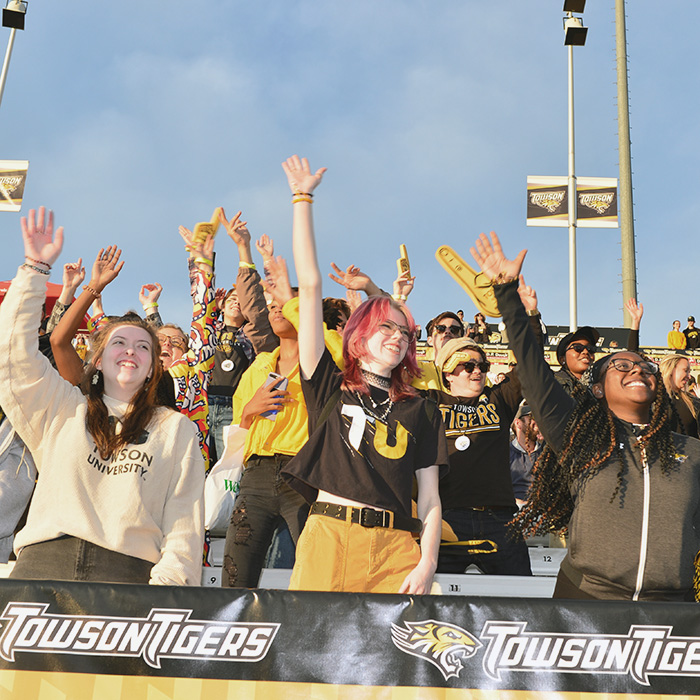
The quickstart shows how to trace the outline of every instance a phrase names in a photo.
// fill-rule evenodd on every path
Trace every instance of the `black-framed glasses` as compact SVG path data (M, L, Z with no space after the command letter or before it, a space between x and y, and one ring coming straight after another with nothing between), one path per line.
M387 319L379 324L378 327L379 332L386 337L390 337L394 335L397 330L400 332L402 339L410 343L415 338L415 334L406 327L398 324L393 321Z
M474 370L476 368L480 369L483 374L487 373L491 367L490 362L486 361L468 361L463 363L460 363L465 369L467 373L471 374Z
M449 331L451 335L456 337L460 337L464 334L464 330L463 326L459 325L455 325L435 324L435 330L440 333L445 333Z
M567 347L567 351L571 349L575 351L578 354L582 354L585 350L589 355L594 356L595 354L595 347L590 345L586 345L581 343L572 343Z
M659 365L654 362L646 360L640 360L636 361L624 358L615 358L610 360L609 365L611 365L618 371L625 373L632 371L635 366L638 366L642 373L650 375L656 375L659 370Z

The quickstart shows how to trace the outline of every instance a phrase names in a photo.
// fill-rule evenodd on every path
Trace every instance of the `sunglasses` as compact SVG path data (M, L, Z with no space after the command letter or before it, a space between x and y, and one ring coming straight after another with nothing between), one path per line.
M654 375L658 373L660 367L655 362L644 360L634 361L629 359L620 358L616 359L611 359L609 363L611 365L617 370L624 373L628 373L636 366L638 366L641 372L648 375Z
M387 337L393 336L397 330L398 330L401 335L402 339L409 343L415 339L415 334L407 328L396 323L390 320L386 320L378 325L378 329L381 334Z
M158 335L158 339L161 345L169 344L170 346L180 350L184 350L186 346L184 342L180 339L171 337L167 335Z
M570 350L574 350L578 354L582 354L585 350L589 355L594 356L595 354L595 347L589 345L585 345L580 343L572 343L567 347L567 351Z
M482 373L486 374L489 370L491 365L488 361L467 361L469 362L460 363L464 368L466 372L470 374L478 367Z
M437 324L434 329L439 333L445 333L449 331L451 335L459 337L463 335L464 331L463 327L458 325L451 325Z

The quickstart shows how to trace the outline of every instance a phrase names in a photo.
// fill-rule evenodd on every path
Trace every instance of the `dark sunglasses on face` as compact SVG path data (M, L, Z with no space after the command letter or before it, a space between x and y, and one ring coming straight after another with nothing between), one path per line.
M456 325L451 325L437 324L434 329L439 333L445 333L449 331L452 336L460 337L463 335L464 331L463 327Z
M595 347L589 345L585 345L580 343L572 343L567 347L567 351L570 350L574 350L578 354L582 354L585 350L589 355L594 356L595 354Z
M490 363L487 361L482 361L478 362L474 361L470 361L463 363L461 363L467 373L472 373L477 366L483 374L487 373L490 368Z
M640 371L645 374L654 375L658 373L660 367L654 362L644 360L634 361L629 359L619 358L617 359L611 359L609 364L617 370L624 373L631 372L635 365L639 367Z
M415 338L415 334L407 328L396 323L390 320L386 320L378 325L378 329L384 336L389 337L393 336L397 330L400 332L402 339L410 343Z

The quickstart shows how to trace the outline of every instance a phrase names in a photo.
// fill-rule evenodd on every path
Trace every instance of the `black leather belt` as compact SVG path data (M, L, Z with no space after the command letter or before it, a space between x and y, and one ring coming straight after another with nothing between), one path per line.
M366 507L360 508L325 502L315 502L311 507L309 514L315 514L322 515L336 519L355 523L367 528L381 527L391 529L396 529L419 533L422 529L422 523L419 519L403 517L391 511L374 509Z

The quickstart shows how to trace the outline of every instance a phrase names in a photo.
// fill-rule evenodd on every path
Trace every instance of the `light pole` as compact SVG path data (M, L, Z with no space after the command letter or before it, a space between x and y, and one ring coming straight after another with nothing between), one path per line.
M563 9L566 14L564 18L565 44L568 48L568 212L569 246L570 313L570 330L574 332L577 328L577 265L576 250L577 204L575 166L574 108L574 88L573 49L575 45L581 46L585 44L587 29L583 25L582 18L574 16L574 13L583 13L586 0L565 0Z
M2 14L2 25L11 28L10 35L2 68L0 75L0 104L1 104L7 77L15 36L17 29L23 30L25 17L27 6L27 1L19 0L9 0Z

